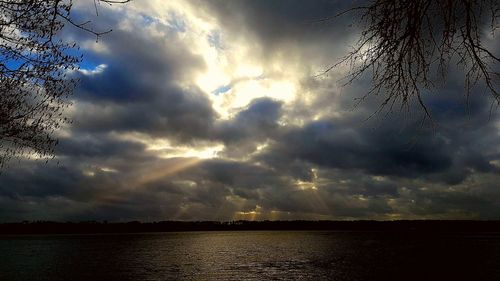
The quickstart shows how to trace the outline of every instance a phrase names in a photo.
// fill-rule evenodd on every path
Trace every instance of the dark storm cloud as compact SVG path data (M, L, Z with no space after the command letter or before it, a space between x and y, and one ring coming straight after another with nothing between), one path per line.
M420 215L430 215L443 213L446 210L456 208L456 206L461 206L460 210L465 213L477 213L479 217L486 218L484 219L497 217L492 210L498 209L500 205L498 202L487 197L479 196L465 192L457 192L449 193L441 192L438 190L434 190L429 192L420 192L416 191L414 197L414 203L410 205L410 211L415 214Z
M287 180L283 181L275 172L268 168L243 162L223 160L211 160L209 161L205 161L196 167L185 172L187 175L192 173L197 175L201 179L218 183L231 187L241 189L257 189L265 187L277 187L287 182Z
M194 85L181 88L180 84L185 77L189 77L195 70L204 68L203 60L190 52L190 48L179 40L179 34L167 29L162 29L164 37L150 36L148 32L143 32L140 28L148 28L142 21L131 30L117 30L111 33L101 43L107 51L90 53L94 62L106 66L98 73L80 75L81 83L75 96L78 102L85 102L84 110L78 110L74 116L75 124L74 129L91 132L122 131L134 131L159 136L170 136L184 141L197 137L206 136L215 116L210 102L204 93Z
M497 130L494 123L484 123L475 128L463 131L458 128L444 130L423 128L420 124L406 124L393 119L379 120L376 128L345 120L328 119L311 122L303 127L293 128L282 133L269 149L257 158L276 167L285 167L297 160L303 161L324 167L348 170L361 170L372 175L387 175L399 177L414 178L422 177L432 181L440 181L450 184L456 184L461 182L469 175L474 172L483 172L498 173L499 169L490 163L498 158L498 152L494 153L499 137L494 135ZM488 140L484 135L490 136L496 140ZM441 119L443 126L448 126L445 121Z
M348 36L344 28L352 23L350 18L340 18L335 21L337 28L325 27L323 20L333 18L336 14L353 6L353 4L346 1L334 1L330 0L310 1L306 1L294 0L290 1L268 0L246 1L242 0L234 1L202 1L198 3L206 7L210 12L214 13L223 26L231 30L240 32L244 30L256 36L260 44L268 46L278 46L282 43L297 43L312 39L328 39L322 42L332 39L323 37L331 36L337 40L341 40Z
M282 116L282 102L267 98L260 98L252 101L246 108L241 111L233 118L229 120L218 122L214 125L213 138L222 142L226 145L223 153L227 156L232 157L245 157L256 150L258 145L262 142L273 137L280 128L278 121Z
M190 52L189 48L180 48L184 43L180 41L176 32L165 38L149 36L147 32L117 30L105 37L105 42L97 43L93 46L99 47L102 43L107 50L102 53L93 53L92 58L98 63L107 65L105 71L100 75L83 76L76 98L86 100L97 100L101 102L108 100L116 102L133 102L155 98L160 94L168 95L169 87L173 87L176 80L205 65L203 60ZM167 36L167 31L163 34Z
M178 89L170 89L167 95L159 96L147 101L141 101L131 104L112 104L102 103L92 104L89 108L85 108L75 114L75 129L90 132L107 132L111 131L126 132L137 132L144 133L155 136L169 136L181 140L188 140L199 137L206 137L214 119L214 113L205 96L196 89L188 93L182 92Z
M98 166L89 166L93 161L86 161L80 165L74 162L74 158L62 160L59 166L53 165L35 165L39 163L26 163L15 168L3 177L0 192L0 201L5 202L5 207L0 215L0 219L9 221L23 219L39 219L38 215L50 219L62 219L85 220L94 219L125 220L137 219L146 220L158 220L168 218L176 218L175 214L180 213L182 205L194 203L198 201L203 205L212 206L224 198L223 194L219 196L223 190L216 187L199 188L193 191L185 188L180 183L172 182L168 175L159 177L153 182L137 186L135 182L151 169L158 169L158 166L168 169L172 161L159 161L151 156L149 160L132 164L133 169L109 172L101 170ZM142 171L136 171L145 166L149 168ZM103 165L102 161L96 164ZM210 216L204 219L212 219ZM197 217L188 217L194 219Z
M44 197L56 195L63 196L67 195L72 190L74 185L80 183L83 176L81 173L75 174L69 170L73 168L63 167L52 167L54 166L45 167L41 165L34 165L30 163L21 163L24 165L17 165L20 167L11 168L11 171L2 176L2 183L0 187L0 195L14 199L26 196L37 197Z
M449 169L453 163L453 156L458 148L454 147L455 144L447 144L443 138L430 132L424 134L412 135L419 128L411 128L410 132L406 131L400 132L386 128L378 128L374 130L365 127L357 130L350 126L344 127L334 121L323 120L311 123L303 128L292 130L283 136L283 140L279 142L270 150L271 154L279 152L292 159L300 159L322 166L345 169L361 169L371 174L378 175L395 175L403 177L414 177L443 172ZM475 163L468 160L469 164L480 164L473 168L491 169L490 165L486 165L479 155L473 155L478 158Z
M64 137L60 139L60 143L57 148L58 155L72 158L89 159L96 157L103 158L120 157L130 157L133 155L139 156L144 154L145 145L137 142L122 140L118 140L107 135L90 134L81 134L79 135L75 134L71 137Z
M218 137L226 143L239 142L237 141L247 140L256 141L265 138L270 137L274 131L278 129L279 125L277 122L282 113L282 103L268 98L254 99L247 108L238 113L235 117L228 121L220 124L218 128Z

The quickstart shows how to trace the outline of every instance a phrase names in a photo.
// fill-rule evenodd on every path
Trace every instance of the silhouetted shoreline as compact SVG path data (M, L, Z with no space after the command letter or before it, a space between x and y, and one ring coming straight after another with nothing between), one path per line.
M500 232L500 221L430 220L371 221L366 220L360 221L305 221L298 220L294 221L230 221L226 222L210 221L176 221L142 222L137 221L113 223L92 221L80 222L61 222L41 221L14 223L0 223L0 235L45 234L86 234L109 233L128 233L161 232L204 231L240 231L263 230L318 230L341 231L381 231L424 232L434 233L445 232Z

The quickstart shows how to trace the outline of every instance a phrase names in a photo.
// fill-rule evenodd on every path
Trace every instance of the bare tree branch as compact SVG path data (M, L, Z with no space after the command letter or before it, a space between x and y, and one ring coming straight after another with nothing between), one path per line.
M354 49L333 66L325 70L325 73L338 66L346 63L350 68L346 84L351 83L365 74L370 74L373 82L372 87L361 100L370 95L383 95L385 98L379 110L386 108L391 111L394 105L399 104L401 108L410 108L410 103L416 101L422 109L426 117L431 118L432 114L424 101L423 95L434 88L437 81L445 79L450 65L462 66L465 71L466 96L468 100L472 88L480 82L485 85L496 103L500 105L500 95L498 91L498 66L499 58L483 44L486 29L490 29L490 33L493 37L498 26L499 12L499 0L374 0L364 7L356 7L345 11L358 14L360 19L361 35Z
M72 0L11 0L9 1L0 1L0 168L12 157L33 154L44 157L53 157L53 150L58 140L53 136L55 131L72 121L63 116L64 110L70 106L68 99L78 81L68 77L69 73L78 69L81 58L70 51L79 47L75 44L66 42L56 36L66 24L70 25L95 35L96 39L112 30L99 32L89 27L89 21L77 23L71 18ZM96 4L102 2L108 4L126 3L130 1L115 1L97 0Z

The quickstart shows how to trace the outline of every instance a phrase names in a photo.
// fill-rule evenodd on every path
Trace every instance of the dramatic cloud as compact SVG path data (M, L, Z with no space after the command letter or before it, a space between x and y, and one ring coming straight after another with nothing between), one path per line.
M20 159L0 174L0 221L36 220L171 220L299 219L500 218L500 118L481 85L474 88L468 100L464 95L463 72L451 67L449 76L424 97L435 120L422 123L422 111L416 107L412 110L379 110L383 97L372 96L358 102L369 89L371 80L365 77L345 86L346 66L339 66L324 75L320 74L344 55L359 35L355 19L348 14L337 18L331 18L351 5L345 1L152 1L134 1L126 5L102 6L99 16L83 1L75 7L77 17L94 19L96 26L113 27L114 31L95 42L95 38L78 30L65 29L65 36L80 43L85 58L77 75L81 82L73 98L73 106L66 112L75 122L58 132L60 140L55 159L45 164L45 159Z

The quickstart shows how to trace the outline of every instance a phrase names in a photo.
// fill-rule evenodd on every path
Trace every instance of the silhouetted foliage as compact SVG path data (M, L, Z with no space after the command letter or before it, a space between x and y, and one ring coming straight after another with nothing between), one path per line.
M72 0L10 0L0 2L0 162L0 166L4 165L9 158L24 155L28 156L33 155L44 157L53 156L53 149L57 142L53 132L69 121L63 114L64 109L70 105L67 98L72 93L76 83L75 79L68 78L68 74L76 70L81 59L72 49L77 48L76 44L66 42L57 35L67 23L92 34L97 37L110 31L98 32L89 27L89 21L81 23L74 22L71 17ZM129 2L131 0L119 1L93 0L95 7L101 2L109 4Z
M362 33L353 50L337 64L326 71L341 64L348 64L350 68L347 85L367 73L372 77L372 88L359 101L364 100L367 96L383 94L384 99L379 111L385 108L391 110L397 105L406 110L415 100L425 112L426 117L432 116L422 97L423 91L433 89L436 83L445 78L450 65L462 66L465 73L465 96L467 101L472 87L479 82L484 83L494 99L494 104L500 104L500 96L497 89L499 76L498 69L499 58L484 42L485 36L493 36L498 26L499 4L497 0L372 0L366 6L356 7L339 14L352 13L359 15Z

